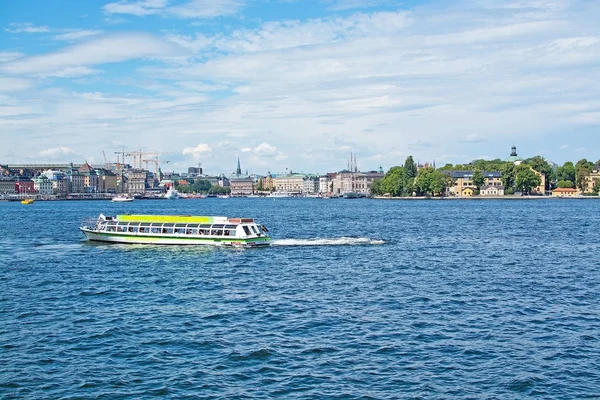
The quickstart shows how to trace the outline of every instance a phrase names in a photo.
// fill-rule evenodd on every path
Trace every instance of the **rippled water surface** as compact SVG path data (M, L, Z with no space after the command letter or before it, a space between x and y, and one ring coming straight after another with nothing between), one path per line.
M114 203L101 201L38 202L30 206L0 202L0 398L77 398L218 397L239 398L520 398L535 395L540 398L591 398L600 396L600 201L565 200L515 201L388 201L328 199L208 199ZM276 242L270 248L242 250L215 248L92 244L85 242L77 226L101 212L110 215L126 212L254 217L269 228Z

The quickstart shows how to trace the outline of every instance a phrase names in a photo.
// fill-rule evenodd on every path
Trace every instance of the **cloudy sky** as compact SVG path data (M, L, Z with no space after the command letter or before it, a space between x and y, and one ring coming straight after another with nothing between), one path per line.
M232 172L239 156L243 168L256 173L298 171L323 173L344 168L351 151L356 153L360 170L399 165L409 153L420 161L435 160L437 164L467 162L476 158L505 158L514 143L523 157L540 154L557 163L584 158L600 160L600 3L596 0L481 0L448 1L328 0L119 0L60 1L20 0L0 4L0 163L85 161L103 163L102 149L110 161L116 161L115 150L160 152L166 169L183 170L200 162L207 173Z

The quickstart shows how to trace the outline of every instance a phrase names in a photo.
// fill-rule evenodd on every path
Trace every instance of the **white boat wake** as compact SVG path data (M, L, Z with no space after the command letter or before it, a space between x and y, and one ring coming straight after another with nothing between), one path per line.
M325 246L348 245L350 246L355 245L376 245L385 244L384 240L373 239L365 237L361 237L357 238L353 237L341 237L337 238L322 238L300 239L274 239L271 246Z

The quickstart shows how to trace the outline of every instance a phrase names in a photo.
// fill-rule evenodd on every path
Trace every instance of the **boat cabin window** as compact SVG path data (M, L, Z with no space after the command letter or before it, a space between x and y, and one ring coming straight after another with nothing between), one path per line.
M236 233L235 229L226 229L222 232L224 232L224 236L235 236L236 234Z
M250 228L249 230L248 226L244 225L243 228L243 229L246 234L246 235L250 236L251 235Z
M223 234L223 230L219 229L215 229L211 230L211 235L216 236L222 236Z
M226 229L230 229L234 230L238 227L235 225L225 225L224 228Z
M255 234L258 234L259 233L255 225L251 225L250 227Z
M222 224L213 224L212 227L214 229L221 229L225 226Z

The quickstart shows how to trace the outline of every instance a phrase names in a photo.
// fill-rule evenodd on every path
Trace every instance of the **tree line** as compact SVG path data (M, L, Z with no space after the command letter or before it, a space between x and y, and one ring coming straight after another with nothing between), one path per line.
M433 168L425 168L417 169L412 156L408 156L403 166L397 166L390 168L383 178L373 181L370 192L374 195L381 195L388 194L396 197L413 196L441 196L446 193L446 189L455 183L447 172L456 171L473 171L473 184L476 194L485 184L485 172L501 172L501 180L507 194L518 192L529 194L542 183L542 179L535 171L545 175L545 190L549 191L558 188L578 188L582 191L586 190L588 177L593 170L600 169L600 160L595 163L583 159L574 164L569 161L560 166L556 166L550 163L542 156L537 156L526 159L518 165L498 159L492 160L477 159L468 164L447 164L437 170ZM594 185L593 194L598 195L600 185Z
M211 184L208 180L202 179L196 179L192 184L188 185L179 185L175 181L175 186L176 190L182 193L191 193L214 194L226 194L230 193L230 187L223 187L216 185Z

